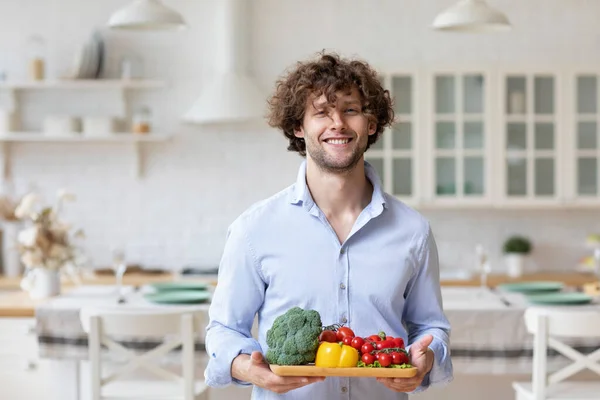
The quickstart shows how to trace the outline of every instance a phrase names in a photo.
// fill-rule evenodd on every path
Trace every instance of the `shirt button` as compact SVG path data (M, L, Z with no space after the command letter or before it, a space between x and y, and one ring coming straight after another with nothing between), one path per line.
M347 387L343 386L341 389L342 393L346 393L348 391Z
M340 285L340 289L342 289L342 290L346 289L346 288L345 284L341 283Z
M348 321L346 317L342 317L341 320L342 323L347 323Z
M344 254L345 253L345 249L343 248L340 249L340 254Z

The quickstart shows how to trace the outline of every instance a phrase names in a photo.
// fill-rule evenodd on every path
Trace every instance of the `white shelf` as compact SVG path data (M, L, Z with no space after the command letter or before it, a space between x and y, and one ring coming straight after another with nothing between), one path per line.
M17 82L0 82L0 89L20 90L31 89L147 89L162 88L166 86L166 82L158 80L117 80L105 79L87 80L65 79L63 80L29 81Z
M141 147L141 143L157 143L169 141L172 137L171 135L153 133L145 134L121 133L115 133L105 136L87 137L82 135L78 136L47 136L40 132L12 132L10 133L0 134L0 177L7 178L10 174L10 143L118 143L126 143L131 145L134 158L132 169L132 173L135 178L142 178L144 167L143 156Z
M147 142L164 142L169 140L173 137L170 135L154 133L142 134L137 134L121 132L108 134L105 136L86 136L81 134L70 136L50 136L40 132L12 132L8 133L0 133L0 142L74 142L78 143L83 142L124 142L128 143Z

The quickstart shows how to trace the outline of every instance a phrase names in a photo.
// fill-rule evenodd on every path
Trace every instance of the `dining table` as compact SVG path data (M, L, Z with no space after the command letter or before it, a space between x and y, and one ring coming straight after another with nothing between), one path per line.
M524 320L525 310L529 307L546 307L530 304L525 293L503 291L500 287L492 289L487 287L442 287L442 295L444 311L451 325L450 351L455 371L466 374L498 374L531 373L533 336L527 332ZM150 302L146 297L148 287L124 287L125 304L116 304L113 286L99 285L84 285L38 305L35 310L36 326L40 357L67 360L85 360L87 356L87 336L82 327L79 317L80 310L85 307L132 309L185 309L208 312L209 303L177 305L163 305ZM593 339L566 341L583 353L588 353L600 347L600 338ZM146 350L160 344L161 338L145 337L126 343L131 349ZM561 355L552 351L548 358L549 370L558 369L568 361ZM597 311L600 319L600 301L596 298L590 304L562 306L574 310L590 309ZM199 357L204 357L204 332L197 335L196 347Z

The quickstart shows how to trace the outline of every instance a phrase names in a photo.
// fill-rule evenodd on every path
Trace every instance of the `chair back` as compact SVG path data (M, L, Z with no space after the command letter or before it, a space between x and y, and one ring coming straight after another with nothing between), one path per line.
M200 311L143 310L127 309L84 309L80 313L80 319L84 330L88 335L88 341L92 390L92 400L102 400L102 387L110 382L114 381L123 375L139 369L143 369L163 379L179 382L182 387L182 400L193 400L195 395L195 376L194 337L203 327L203 317ZM110 337L126 338L145 337L149 336L168 337L162 344L142 354L135 353L114 340ZM129 359L129 363L116 372L107 377L103 377L101 351L103 345L107 347L110 352L114 352ZM183 376L178 375L159 367L150 361L163 356L181 346L182 348L182 368Z
M586 355L581 353L570 346L564 343L564 338L600 338L600 311L591 309L563 308L545 308L533 307L527 309L524 316L527 330L534 335L533 358L532 388L535 400L545 400L548 388L561 382L582 370L588 369L600 375L600 349ZM557 351L571 360L571 364L550 375L547 372L547 353L550 348Z

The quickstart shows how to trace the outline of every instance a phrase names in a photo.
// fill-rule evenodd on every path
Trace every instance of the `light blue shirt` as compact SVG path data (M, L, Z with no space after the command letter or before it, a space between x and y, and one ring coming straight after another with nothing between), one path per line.
M346 240L341 244L323 213L312 199L306 183L306 162L302 162L296 183L275 195L250 207L230 225L219 271L218 282L209 311L210 321L207 328L206 347L210 359L205 372L206 384L215 387L222 387L232 383L246 384L231 378L231 361L241 353L267 352L266 333L277 316L296 306L320 312L323 325L343 323L353 329L356 335L365 336L382 331L394 337L401 336L409 345L427 333L435 337L430 347L435 355L434 366L417 391L423 390L430 385L450 382L453 372L449 349L449 324L442 309L437 248L427 220L418 213L382 190L379 177L371 166L365 162L366 175L374 187L371 202L360 214ZM372 378L344 378L328 377L323 381L294 390L282 395L257 387L253 388L253 400L277 399L402 400L409 398L407 394L394 392ZM258 341L251 337L251 328L258 312Z

